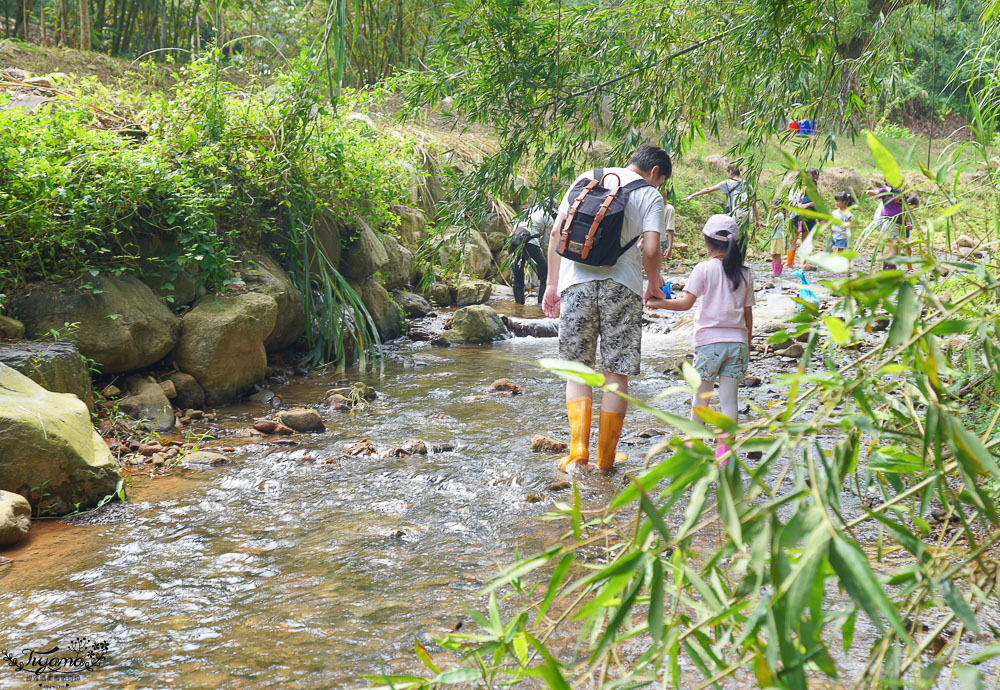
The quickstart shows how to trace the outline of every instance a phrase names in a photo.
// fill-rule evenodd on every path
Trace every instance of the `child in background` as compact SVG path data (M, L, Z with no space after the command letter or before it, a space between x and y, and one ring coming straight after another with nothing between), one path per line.
M773 216L771 222L770 251L773 277L777 277L781 275L784 266L782 258L785 254L786 217L782 208L782 204L779 198L775 197L772 201Z
M850 228L852 217L852 213L848 208L853 202L852 198L848 192L840 191L834 197L837 207L832 213L833 217L842 223L840 225L836 224L831 224L831 243L833 250L837 253L847 249L849 240L851 233Z
M755 303L752 273L744 264L745 252L740 242L737 222L730 216L718 214L708 219L703 230L704 242L712 258L696 265L685 285L682 295L674 299L648 299L648 307L678 311L690 310L698 298L702 298L696 319L694 337L695 367L703 380L692 402L691 419L698 420L697 408L706 406L718 378L721 413L736 421L738 417L737 391L741 379L745 376L749 359L749 342L752 329L752 308ZM729 463L730 451L726 443L729 439L727 435L721 435L714 454L721 467Z

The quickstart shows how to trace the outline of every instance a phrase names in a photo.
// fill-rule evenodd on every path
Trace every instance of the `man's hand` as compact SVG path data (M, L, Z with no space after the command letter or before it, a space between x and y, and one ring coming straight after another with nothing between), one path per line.
M688 195L681 200L684 202L690 202L694 197L694 195Z
M549 284L546 288L543 298L542 306L544 314L550 318L556 318L559 314L559 310L560 298L558 294L556 286Z
M663 260L667 260L671 259L672 255L673 247L669 247L664 251L662 256Z
M648 280L643 299L644 305L648 303L650 299L665 299L661 289L663 283L659 276L655 276L655 281L653 277Z

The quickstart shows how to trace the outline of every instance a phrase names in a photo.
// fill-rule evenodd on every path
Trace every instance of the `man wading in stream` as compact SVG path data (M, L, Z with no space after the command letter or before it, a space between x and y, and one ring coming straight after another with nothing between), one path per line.
M602 367L607 384L617 384L617 391L628 392L628 377L639 374L641 347L641 319L644 300L662 297L660 240L664 225L664 200L657 189L671 176L672 164L667 151L646 143L633 154L626 168L595 169L578 177L562 200L549 240L547 285L543 300L543 311L550 318L559 317L559 357L595 368L597 344L600 339ZM561 469L571 471L588 463L593 387L567 380L566 396L571 434L570 454L561 461ZM612 392L602 397L598 432L597 467L606 472L626 457L616 452L628 401ZM642 268L649 279L643 291ZM634 246L642 238L642 252Z

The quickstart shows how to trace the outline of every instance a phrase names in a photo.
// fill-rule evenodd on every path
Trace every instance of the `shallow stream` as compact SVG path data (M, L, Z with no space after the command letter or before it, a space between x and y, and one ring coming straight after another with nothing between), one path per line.
M467 621L461 603L477 603L477 591L519 551L526 555L555 541L565 526L538 520L569 493L550 489L567 478L556 469L556 456L529 452L529 441L535 433L567 438L562 380L527 363L557 355L556 339L516 338L496 345L442 348L408 342L392 349L382 371L346 375L376 387L380 397L367 410L350 413L324 411L328 433L297 436L301 443L294 448L248 437L249 422L267 411L248 403L220 411L221 436L211 447L235 446L232 465L153 479L137 477L129 490L131 501L98 514L94 524L36 523L27 544L6 554L14 562L0 570L0 649L40 648L78 636L110 643L107 661L71 687L358 687L366 674L415 670L413 638L442 634ZM647 401L674 382L662 370L690 349L690 315L670 316L671 332L655 321L643 338L643 374L633 381L632 394ZM378 455L340 458L342 449L365 438L385 452L411 438L453 446L455 450L401 458ZM343 374L309 377L277 389L286 405L316 405ZM633 468L660 438L638 438L637 431L659 426L648 416L632 412L626 422L624 449ZM622 479L591 474L579 479L584 502L596 507L608 502ZM757 323L784 318L793 306L789 298L773 288L758 295ZM525 393L511 397L488 393L489 382L504 377L517 381ZM510 315L540 316L538 309L501 301L493 306ZM684 413L689 400L682 395L657 404ZM20 687L22 679L0 670L0 687Z

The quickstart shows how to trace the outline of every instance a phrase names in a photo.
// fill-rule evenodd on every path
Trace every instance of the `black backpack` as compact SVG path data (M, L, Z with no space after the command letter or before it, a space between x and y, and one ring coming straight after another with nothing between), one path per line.
M625 246L621 246L621 236L627 204L632 191L651 185L642 178L621 187L618 173L603 174L603 169L594 170L595 179L581 179L569 190L570 208L560 230L561 239L556 251L560 256L583 264L595 266L612 266L627 251L637 243L641 233ZM611 191L603 185L604 179L612 175L618 178L620 186Z

